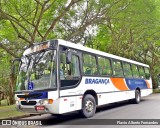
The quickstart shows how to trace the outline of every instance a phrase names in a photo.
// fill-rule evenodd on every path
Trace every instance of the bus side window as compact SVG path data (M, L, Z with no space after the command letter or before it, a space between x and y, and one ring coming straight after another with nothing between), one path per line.
M147 67L143 68L145 69L145 77L146 79L150 79L150 73L149 68L145 68Z
M71 68L70 73L71 73L70 76L71 74L74 78L78 78L79 80L80 76L80 71L79 66L80 68L79 64L79 60L78 56L74 55L72 55L72 60L70 66L70 70Z
M101 75L105 75L110 76L112 73L111 66L110 59L102 57L98 57L99 70L100 74Z
M144 67L140 66L139 67L139 72L140 78L145 78L145 76Z
M139 78L139 75L138 66L134 64L132 64L132 70L134 79L135 78Z
M115 60L112 61L113 67L113 75L116 77L124 77L123 72L121 61Z
M97 65L95 56L85 53L83 55L83 73L86 75L98 75Z
M68 64L66 62L66 55L65 53L61 53L60 58L61 63L60 64L60 68L59 72L60 76L61 86L62 87L74 86L75 85L79 82L80 78L80 68L79 61L79 57L75 55L72 55L71 62L72 63Z
M123 62L123 66L124 76L130 78L132 77L132 73L131 66L129 63Z
M66 65L67 67L66 62L66 54L65 53L61 53L60 56L60 69L59 72L61 81L63 79L65 79L65 75L68 74L67 69Z

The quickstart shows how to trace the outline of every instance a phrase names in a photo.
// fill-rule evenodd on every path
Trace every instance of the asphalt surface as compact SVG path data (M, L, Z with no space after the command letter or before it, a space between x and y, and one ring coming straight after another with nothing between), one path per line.
M21 119L24 120L36 120L40 121L45 125L39 126L10 126L13 127L33 127L58 128L92 128L102 127L107 128L147 128L160 128L160 94L152 94L152 95L145 97L143 97L140 103L141 104L131 104L127 101L111 104L106 105L101 107L97 109L95 116L89 119L86 119L82 118L78 112L69 113L59 117L54 116L50 114L46 114L39 116L35 116L24 118ZM132 125L135 124L143 123L140 121L147 122L151 122L159 125ZM134 124L132 124L128 125L129 121ZM123 124L126 124L127 121L127 126ZM115 125L118 124L120 125Z

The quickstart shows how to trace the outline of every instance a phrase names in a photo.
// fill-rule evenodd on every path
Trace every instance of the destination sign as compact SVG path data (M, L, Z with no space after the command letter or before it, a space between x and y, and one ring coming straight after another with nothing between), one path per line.
M24 55L30 54L36 52L41 51L45 49L49 48L50 44L50 42L46 42L46 43L36 45L32 47L27 49L26 51L25 49Z

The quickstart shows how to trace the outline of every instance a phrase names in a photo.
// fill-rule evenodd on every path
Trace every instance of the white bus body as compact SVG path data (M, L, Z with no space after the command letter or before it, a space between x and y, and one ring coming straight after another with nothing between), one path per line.
M32 71L32 67L36 66L36 60L24 62L24 67L28 64L32 65L27 70L25 69L26 74L32 74L27 77L24 83L17 80L17 88L21 88L22 84L26 84L23 89L19 89L15 92L15 96L17 109L21 111L25 111L31 113L41 113L62 114L78 110L81 110L83 115L86 117L90 117L94 115L96 110L96 106L104 105L110 103L126 100L132 99L135 103L139 103L141 97L146 96L152 93L152 83L151 78L148 73L149 67L148 65L141 63L128 59L100 51L85 47L81 45L62 40L57 40L52 44L57 46L49 51L56 49L53 55L55 60L53 63L56 65L56 70L53 74L50 70L50 79L47 78L50 83L48 84L46 89L44 83L41 85L42 89L37 86L42 83L42 79L39 84L37 78L31 78L33 73ZM28 49L24 52L23 56L25 56L38 52L45 50L50 47L51 43L49 40L45 46L36 45ZM112 74L108 75L101 75L100 66L101 66L103 70L103 65L100 60L104 60L104 64L109 61ZM70 63L63 61L62 63L61 59L63 55L68 58L73 57ZM139 71L139 76L134 78L133 65L136 67L135 70ZM52 78L54 73L56 74L54 79L56 88L52 90ZM64 77L60 76L60 66L62 66L64 73ZM87 70L93 72L89 75L84 73L84 70ZM124 73L119 75L118 77L114 75L117 71ZM95 59L96 65L93 61L93 67L90 63L89 59L94 60ZM133 77L126 77L125 72L129 74L130 71L132 71L130 75ZM129 71L126 71L125 66L126 63L126 67L129 67ZM67 78L68 74L72 75L72 78ZM85 63L84 54L86 54L86 67ZM44 61L48 63L48 60L42 60L41 63ZM48 54L50 55L50 53L46 53L46 59ZM92 74L97 71L97 74L94 75ZM34 89L34 87L38 87L38 89ZM40 64L37 59L37 63ZM20 75L18 79L21 79ZM62 87L62 83L65 87ZM117 70L118 66L120 69ZM37 69L35 72L40 70ZM62 55L63 51L65 53ZM30 81L27 80L30 79Z

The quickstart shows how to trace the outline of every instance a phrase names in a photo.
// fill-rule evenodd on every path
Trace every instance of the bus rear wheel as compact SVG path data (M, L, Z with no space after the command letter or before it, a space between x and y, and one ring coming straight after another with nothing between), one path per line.
M133 99L133 103L138 104L140 103L141 98L140 91L139 90L135 90L135 98Z
M90 117L94 116L94 115L96 111L96 103L95 99L92 95L88 94L86 95L85 96L82 102L82 111L81 111L83 116L86 118L90 118Z

